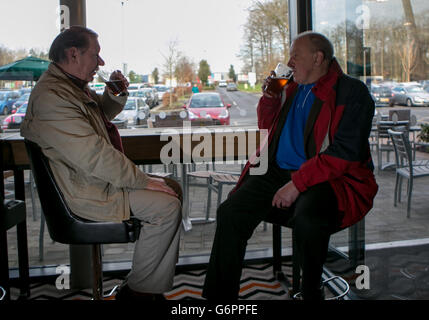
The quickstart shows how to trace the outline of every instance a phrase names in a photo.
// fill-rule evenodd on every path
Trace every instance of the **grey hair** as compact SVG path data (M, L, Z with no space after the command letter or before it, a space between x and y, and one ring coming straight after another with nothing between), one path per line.
M334 55L334 48L330 40L324 35L323 34L312 31L307 31L302 33L301 33L294 38L294 41L301 38L308 38L313 47L314 52L315 51L321 51L324 55L324 60L330 61L333 59Z
M49 56L50 60L54 62L59 63L63 62L67 60L66 50L70 48L75 47L83 52L87 50L89 46L89 37L98 38L98 34L92 30L85 27L79 26L71 26L70 28L65 30L58 35L57 36L52 43L49 52Z

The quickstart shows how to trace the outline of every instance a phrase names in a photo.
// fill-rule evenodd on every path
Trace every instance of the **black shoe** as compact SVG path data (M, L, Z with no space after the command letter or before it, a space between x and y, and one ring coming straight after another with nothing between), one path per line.
M163 294L142 293L134 291L126 284L124 284L119 287L115 296L115 300L122 301L165 301L166 299Z

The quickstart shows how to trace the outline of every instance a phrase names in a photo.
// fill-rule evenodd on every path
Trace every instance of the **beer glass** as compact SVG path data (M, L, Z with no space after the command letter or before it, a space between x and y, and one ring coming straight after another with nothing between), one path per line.
M121 80L109 80L104 83L107 85L114 95L117 95L124 91L125 91L126 87L124 82Z
M117 95L126 90L126 86L123 80L112 79L106 80L103 76L101 72L99 72L97 73L100 78L106 85L111 91L114 95Z
M278 95L289 81L291 78L293 74L292 69L282 63L278 63L278 64L274 71L276 75L270 75L271 80L265 88L264 91L271 95Z

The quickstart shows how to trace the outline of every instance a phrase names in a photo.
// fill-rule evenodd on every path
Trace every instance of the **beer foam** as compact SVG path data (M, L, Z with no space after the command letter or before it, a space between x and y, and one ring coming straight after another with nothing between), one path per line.
M291 73L291 69L287 66L281 63L279 63L275 69L276 77L288 77L290 74Z

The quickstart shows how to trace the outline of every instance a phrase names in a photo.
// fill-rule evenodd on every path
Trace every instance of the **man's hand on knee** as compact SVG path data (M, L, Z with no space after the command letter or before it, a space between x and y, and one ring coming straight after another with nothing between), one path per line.
M272 206L275 207L279 208L290 207L295 201L299 195L300 192L298 190L295 186L293 182L294 181L289 181L289 182L279 189L274 196L272 202Z
M165 183L164 179L160 178L150 177L147 184L145 188L147 190L155 191L164 192L173 196L178 197L178 194L170 187Z

